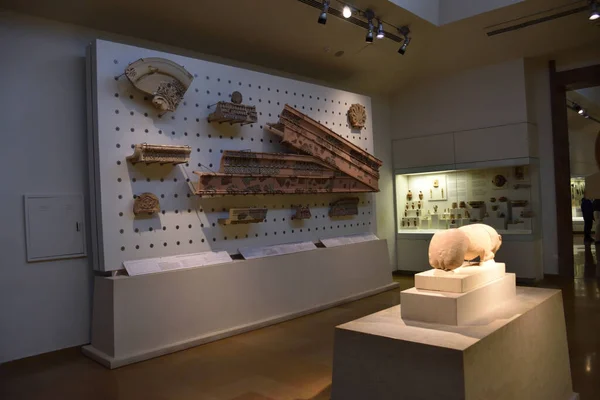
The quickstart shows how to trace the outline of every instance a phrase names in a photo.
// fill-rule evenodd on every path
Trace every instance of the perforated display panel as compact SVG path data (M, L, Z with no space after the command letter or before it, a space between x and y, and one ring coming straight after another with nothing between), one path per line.
M304 241L317 241L319 237L332 237L371 231L375 220L371 194L359 195L359 215L347 218L328 218L329 203L349 195L288 195L201 197L194 196L191 185L199 178L191 171L217 171L223 150L246 150L268 152L286 152L290 150L279 143L279 138L263 130L265 123L277 122L279 114L286 103L305 113L372 154L373 148L371 101L368 97L293 80L181 56L99 40L91 51L92 67L93 130L95 144L92 156L96 158L97 232L100 263L97 268L107 271L122 269L122 261L214 250L225 250L232 254L238 253L238 248ZM162 115L152 105L149 97L132 86L123 73L129 63L145 57L163 57L182 65L195 77L182 102L175 112ZM188 145L192 148L190 163L177 166L139 163L134 166L126 160L137 143ZM256 105L258 113L258 123L244 126L208 122L207 118L218 101L229 101L232 91L241 91L244 104ZM228 217L228 208L250 207L268 207L267 219L264 223L220 226L217 219ZM134 196L145 192L154 193L160 200L161 212L151 217L135 217L133 213ZM353 129L349 125L346 113L352 103L362 103L367 109L367 120L364 130ZM310 205L312 218L308 220L291 220L297 204Z

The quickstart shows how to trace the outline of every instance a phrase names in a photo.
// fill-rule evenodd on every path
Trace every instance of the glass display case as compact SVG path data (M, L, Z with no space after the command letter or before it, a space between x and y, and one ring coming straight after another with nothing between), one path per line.
M529 234L533 232L533 213L531 205L532 184L529 164L518 166L403 174L396 174L396 191L397 225L398 233L434 233L439 230L454 228L475 223L484 223L494 227L499 233Z

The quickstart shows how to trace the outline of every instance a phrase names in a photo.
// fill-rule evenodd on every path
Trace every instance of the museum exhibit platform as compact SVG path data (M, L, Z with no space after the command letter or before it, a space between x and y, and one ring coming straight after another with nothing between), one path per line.
M481 267L483 277L476 278L470 273L458 273L436 270L417 275L415 282L441 288L454 288L456 292L411 288L401 293L401 304L336 327L335 334L332 399L405 399L532 400L566 400L579 399L572 387L562 295L559 290L522 287L515 287L515 274L506 274L500 278L490 279L505 266L496 262ZM462 291L472 283L475 287ZM431 281L434 275L439 275L435 282Z
M397 287L397 283L393 282L386 240L372 240L363 242L284 255L235 261L222 264L143 275L106 277L97 276L95 280L91 344L82 348L85 354L109 368L114 368L181 350L318 311Z

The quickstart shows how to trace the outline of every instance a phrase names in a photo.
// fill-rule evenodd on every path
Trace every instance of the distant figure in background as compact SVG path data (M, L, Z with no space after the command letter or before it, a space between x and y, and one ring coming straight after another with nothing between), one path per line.
M600 212L600 205L600 201L596 200L593 204L591 200L584 196L581 201L581 209L584 221L584 242L591 242L595 240L591 237L592 225L594 220L594 216L595 212ZM597 206L599 209L596 209Z
M595 232L595 240L597 243L600 242L600 226L597 225L600 225L600 199L595 199L593 202L593 212L594 220L595 220L597 224Z

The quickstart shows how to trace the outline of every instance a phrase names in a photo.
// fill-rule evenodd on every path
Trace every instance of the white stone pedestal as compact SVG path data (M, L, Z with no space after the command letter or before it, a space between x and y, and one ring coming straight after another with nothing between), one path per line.
M463 293L477 288L491 282L504 276L505 272L505 263L497 263L492 260L487 262L482 265L462 266L452 271L445 271L438 269L432 269L415 275L415 288L420 289L459 293Z
M515 274L506 274L502 277L490 282L483 286L461 293L435 291L412 288L401 292L402 318L425 322L453 325L462 325L485 316L490 311L515 297L516 289L516 279Z
M568 400L577 398L572 389L566 333L561 292L557 290L518 287L514 298L480 319L463 326L453 326L405 320L400 317L402 306L396 306L336 327L335 338L332 395L332 400L361 399L378 400L382 399L482 400Z

